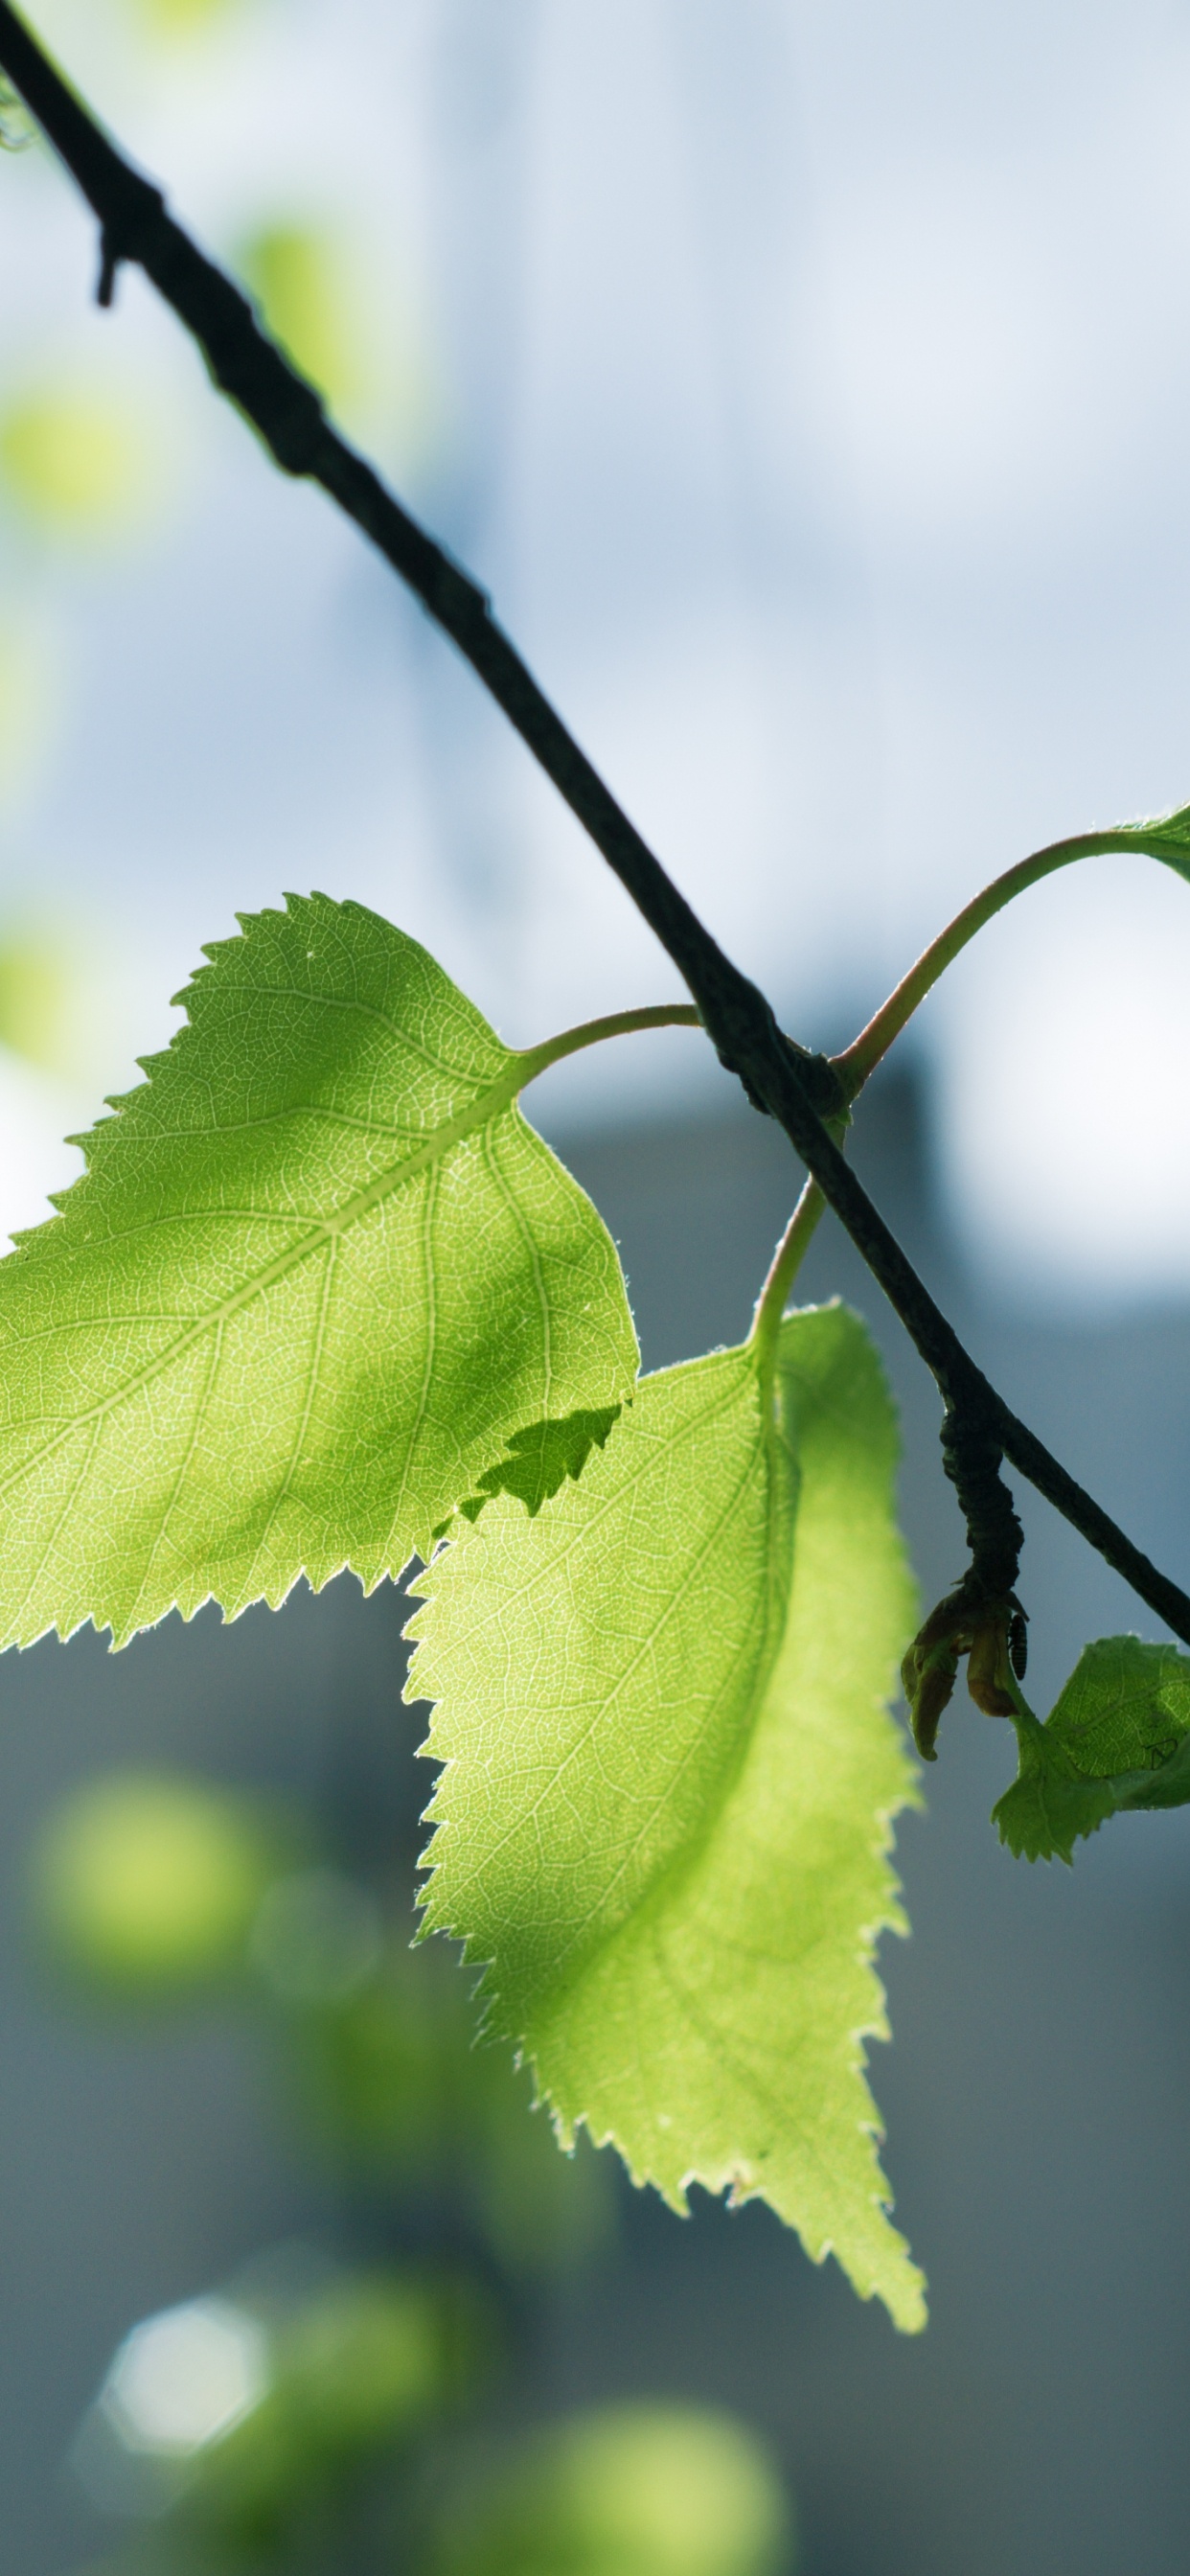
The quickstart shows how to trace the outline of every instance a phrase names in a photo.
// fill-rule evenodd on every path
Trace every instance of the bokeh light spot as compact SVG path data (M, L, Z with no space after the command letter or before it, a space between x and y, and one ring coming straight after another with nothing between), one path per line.
M100 2398L102 2411L128 2449L184 2459L225 2435L251 2411L267 2390L270 2378L267 2336L258 2321L226 2300L211 2298L180 2305L144 2320L128 2335L115 2356Z

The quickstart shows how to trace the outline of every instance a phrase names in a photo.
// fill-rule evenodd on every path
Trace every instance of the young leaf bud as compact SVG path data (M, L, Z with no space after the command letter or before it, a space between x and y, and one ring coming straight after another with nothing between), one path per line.
M998 1605L990 1610L973 1630L968 1659L968 1690L976 1705L989 1716L1012 1717L1016 1705L1009 1686L1010 1679L1007 1605Z
M902 1667L902 1679L910 1709L910 1720L916 1746L923 1760L936 1761L936 1740L940 1719L951 1699L957 1673L957 1652L952 1644L945 1643L930 1650L919 1665L917 1644L909 1649Z

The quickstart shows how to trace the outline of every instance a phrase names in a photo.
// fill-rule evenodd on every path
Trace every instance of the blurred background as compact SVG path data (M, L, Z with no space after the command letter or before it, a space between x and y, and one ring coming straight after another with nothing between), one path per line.
M910 2346L755 2210L676 2221L589 2154L563 2164L502 2058L475 2052L450 1964L408 1949L421 1724L400 1706L402 1601L345 1584L236 1624L170 1622L114 1661L92 1635L6 1661L0 1749L0 2493L21 2576L423 2567L457 2576L999 2576L1190 2565L1187 1830L1182 1816L1119 1818L1066 1874L1011 1863L985 1821L1013 1766L1000 1730L955 1706L923 1818L900 1837L915 1938L885 1957L897 2046L874 2064L899 2212L932 2279L934 2324ZM357 439L493 591L499 614L675 875L803 1039L841 1043L952 910L1030 847L1190 796L1187 395L1190 390L1190 15L1159 0L1016 1L982 18L919 0L204 0L43 0L35 22L117 135L240 277ZM63 1143L176 1024L169 1002L210 940L289 887L365 899L425 941L512 1043L677 989L641 924L459 663L323 500L277 477L135 275L97 312L94 227L36 144L0 162L0 1230L35 1222L80 1161ZM1091 861L1026 897L956 966L860 1115L856 1159L981 1358L1059 1454L1176 1574L1190 1555L1190 910L1184 886L1144 860ZM648 1366L738 1336L797 1181L781 1141L745 1110L697 1037L671 1033L573 1059L529 1098L621 1240ZM930 1388L829 1227L806 1275L872 1314L904 1409L906 1517L928 1595L961 1563ZM1026 1508L1038 1704L1093 1634L1151 1622L1048 1515Z

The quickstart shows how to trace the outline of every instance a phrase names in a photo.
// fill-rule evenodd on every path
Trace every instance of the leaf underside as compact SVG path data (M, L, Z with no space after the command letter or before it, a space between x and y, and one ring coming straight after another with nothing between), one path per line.
M1190 1659L1171 1645L1145 1643L1132 1634L1088 1644L1044 1726L1031 1717L1018 1719L1019 1777L992 1812L1002 1839L1019 1857L1072 1860L1074 1842L1095 1832L1115 1812L1176 1806L1190 1801Z
M897 1434L874 1348L857 1318L836 1306L792 1316L782 1326L773 1405L751 1349L727 1351L644 1380L605 1447L532 1521L506 1496L464 1526L421 1576L409 1697L438 1701L425 1752L447 1766L435 1796L425 1928L453 1933L484 1968L488 2025L525 2051L567 2144L581 2121L680 2210L692 2181L739 2201L761 2196L797 2229L815 2261L832 2249L862 2295L879 2294L904 2329L924 2322L922 2282L885 2214L889 2198L875 2152L880 2123L864 2077L864 2038L887 2035L884 1998L871 1962L881 1929L904 1926L888 1855L891 1817L915 1796L914 1776L884 1700L915 1611L891 1504Z
M258 1598L276 1606L303 1572L316 1587L348 1565L370 1586L432 1547L433 1533L529 1426L611 1414L631 1392L638 1354L617 1255L597 1212L516 1108L523 1065L420 946L361 906L315 895L243 920L241 936L215 945L184 995L190 1022L145 1069L149 1077L83 1140L90 1168L0 1268L0 1643L28 1643L50 1627L110 1626L118 1644L177 1605L187 1616L212 1595L231 1616Z

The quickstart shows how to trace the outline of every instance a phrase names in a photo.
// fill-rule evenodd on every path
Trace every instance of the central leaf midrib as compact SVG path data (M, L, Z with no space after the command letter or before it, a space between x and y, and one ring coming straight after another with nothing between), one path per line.
M399 1188L480 1127L490 1122L515 1100L524 1079L523 1067L516 1062L469 1105L433 1132L422 1148L359 1189L331 1216L327 1217L182 1333L165 1350L124 1381L111 1395L78 1410L49 1441L0 1478L0 1496L6 1494L49 1458L76 1429L105 1417L153 1382L208 1333L228 1321L317 1252L352 1227ZM188 1222L183 1216L173 1215L156 1221L173 1225ZM8 1426L9 1437L30 1426L15 1422ZM206 1223L206 1213L188 1221Z

